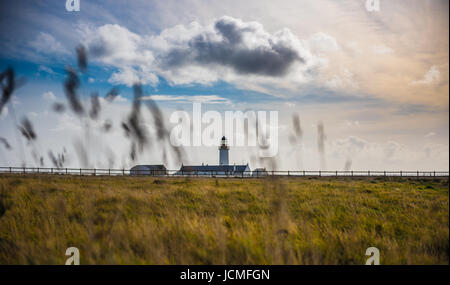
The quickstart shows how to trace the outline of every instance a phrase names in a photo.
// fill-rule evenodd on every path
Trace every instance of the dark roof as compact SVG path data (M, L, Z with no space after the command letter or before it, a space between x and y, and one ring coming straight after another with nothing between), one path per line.
M203 165L199 166L182 166L180 170L180 171L187 172L205 171L216 172L244 172L248 166L249 165Z
M148 169L149 170L166 170L166 167L163 165L137 165L131 168L131 170L132 170L138 167L144 167Z

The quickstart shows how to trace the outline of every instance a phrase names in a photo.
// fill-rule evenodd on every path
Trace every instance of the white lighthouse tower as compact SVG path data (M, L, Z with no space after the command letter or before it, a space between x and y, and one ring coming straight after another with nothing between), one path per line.
M219 148L219 164L222 165L229 165L229 153L228 155L229 148L227 144L227 140L225 136L223 136L221 140L221 144Z

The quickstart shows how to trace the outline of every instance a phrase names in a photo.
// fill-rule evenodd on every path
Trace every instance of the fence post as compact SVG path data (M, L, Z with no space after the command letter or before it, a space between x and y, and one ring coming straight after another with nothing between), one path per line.
M402 171L400 171L400 177L402 177Z
M336 171L336 178L338 175L338 171Z
M353 177L353 169L351 172L351 176Z
M319 170L319 177L321 177L321 170Z
M12 167L9 167L9 172L12 173Z
M290 176L290 171L288 169L288 176Z
M26 174L26 169L27 168L23 167L23 173Z
M51 174L53 174L53 168L51 168Z
M122 170L123 176L125 175L125 171L123 167L123 172Z
M68 170L69 169L65 168L65 173L68 174Z
M368 175L370 178L370 170L368 170Z
M94 167L94 176L96 176L96 169Z
M82 174L82 169L80 167L79 171L81 177Z
M108 169L108 175L111 176L111 169Z
M39 173L39 167L37 167L37 173Z
M384 171L384 176L386 176L386 171Z
M435 178L436 174L436 171L433 171L433 175Z
M417 177L419 177L419 171L417 171Z

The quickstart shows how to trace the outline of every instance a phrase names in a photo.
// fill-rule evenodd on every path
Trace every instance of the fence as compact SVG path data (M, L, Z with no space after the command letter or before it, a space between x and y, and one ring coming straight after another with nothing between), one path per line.
M238 172L236 171L223 172L217 171L192 171L170 170L141 170L115 169L94 169L72 168L52 168L30 167L0 167L0 173L31 174L47 174L70 175L107 176L170 176L181 177L185 176L194 177L240 177L245 178L254 177L279 176L306 177L330 177L334 176L359 177L366 177L370 176L377 177L449 177L449 171L359 171L312 171L308 170L288 171L271 171L267 170Z

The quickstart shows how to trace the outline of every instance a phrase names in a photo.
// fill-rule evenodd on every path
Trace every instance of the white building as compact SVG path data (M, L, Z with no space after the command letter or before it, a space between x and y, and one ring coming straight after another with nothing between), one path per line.
M219 165L210 165L188 166L182 166L180 170L175 175L204 176L234 176L236 177L251 176L251 171L248 164L244 165L229 165L229 147L226 139L224 135L221 140L221 144L219 148Z

